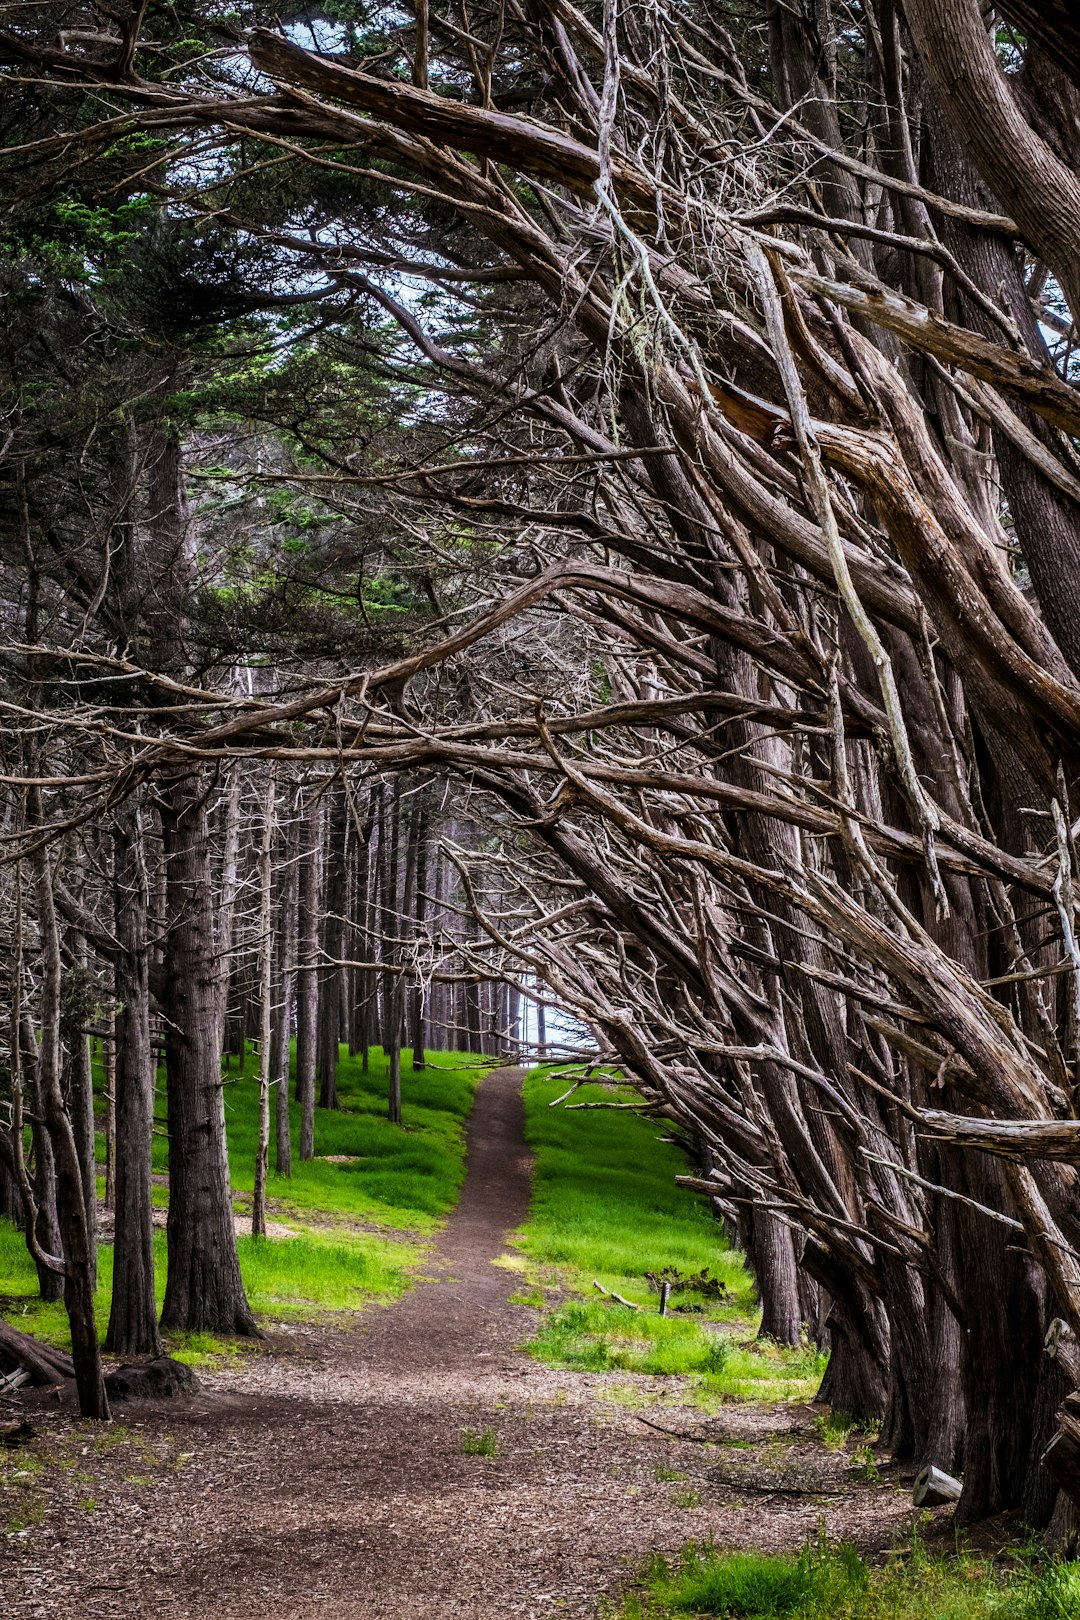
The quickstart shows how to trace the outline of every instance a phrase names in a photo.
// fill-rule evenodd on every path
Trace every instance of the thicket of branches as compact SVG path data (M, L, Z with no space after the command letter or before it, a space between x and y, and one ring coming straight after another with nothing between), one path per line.
M332 780L333 814L365 818L392 774L421 772L485 799L489 836L473 856L454 853L461 894L507 983L577 1011L652 1106L703 1146L701 1178L754 1263L768 1334L828 1334L827 1397L857 1416L877 1415L896 1454L964 1473L964 1518L1013 1507L1046 1524L1060 1483L1080 1493L1060 1442L1041 1466L1062 1397L1080 1381L1077 858L1080 691L1080 404L1073 357L1080 208L1080 28L1065 5L812 0L668 5L516 0L438 8L420 0L409 17L350 5L302 16L54 3L5 9L0 42L7 126L5 664L13 1004L32 955L43 1117L62 1142L61 1027L49 908L79 906L56 876L57 850L108 836L163 898L157 953L211 948L185 931L191 885L206 881L206 796L223 782ZM203 980L165 978L172 1146L215 1061L188 1073L183 1038L213 1012L169 1001ZM135 821L152 799L164 853L140 867ZM123 937L118 960L144 960L143 943Z

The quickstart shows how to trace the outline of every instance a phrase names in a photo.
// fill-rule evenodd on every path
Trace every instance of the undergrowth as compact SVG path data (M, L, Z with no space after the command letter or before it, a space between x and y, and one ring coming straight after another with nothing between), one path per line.
M593 1372L620 1371L664 1376L695 1375L694 1397L705 1406L724 1399L810 1399L826 1365L816 1349L787 1350L755 1338L758 1316L753 1285L741 1254L728 1248L723 1230L704 1201L675 1186L675 1176L688 1168L678 1147L662 1140L665 1126L632 1110L551 1108L549 1104L567 1089L566 1078L538 1069L525 1081L526 1133L535 1158L533 1194L528 1218L517 1239L532 1290L545 1289L578 1296L553 1305L526 1348L549 1365ZM633 1094L613 1086L588 1085L574 1093L573 1102L626 1102ZM659 1298L648 1273L685 1278L687 1286L673 1288L666 1317L659 1314ZM638 1311L600 1295L594 1282L644 1308Z
M966 1556L931 1558L918 1543L879 1567L870 1567L850 1545L809 1547L794 1555L721 1551L710 1545L690 1544L677 1559L654 1558L619 1603L606 1608L606 1620L660 1620L685 1615L722 1617L726 1620L965 1620L1075 1620L1080 1611L1080 1567L1054 1562L1037 1569L1021 1564L1003 1568L988 1561Z

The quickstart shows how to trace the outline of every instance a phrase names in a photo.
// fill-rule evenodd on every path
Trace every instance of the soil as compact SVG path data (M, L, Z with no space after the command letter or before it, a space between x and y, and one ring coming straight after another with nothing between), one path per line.
M194 1400L126 1407L111 1431L80 1423L54 1401L10 1401L0 1414L30 1415L37 1437L21 1452L0 1453L9 1470L24 1456L27 1476L0 1490L0 1614L13 1620L67 1616L83 1620L494 1620L512 1616L595 1616L602 1594L615 1594L652 1550L673 1551L692 1538L730 1546L797 1547L824 1528L871 1551L888 1548L911 1521L910 1495L894 1477L857 1480L847 1458L814 1445L812 1410L729 1406L717 1420L686 1407L682 1381L545 1370L518 1348L538 1318L531 1308L509 1302L522 1280L503 1264L508 1234L526 1215L529 1187L519 1070L503 1069L482 1083L469 1125L467 1177L459 1205L433 1250L428 1277L391 1308L369 1311L351 1328L307 1324L280 1331L231 1368L206 1374ZM490 1431L496 1455L467 1449ZM784 1462L813 1452L809 1474Z

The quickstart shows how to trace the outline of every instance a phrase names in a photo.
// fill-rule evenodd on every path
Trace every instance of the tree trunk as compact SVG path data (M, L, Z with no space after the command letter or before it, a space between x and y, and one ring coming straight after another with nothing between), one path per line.
M111 1037L105 1037L102 1042L103 1079L106 1103L105 1120L105 1171L104 1208L110 1212L115 1211L116 1193L116 1082L115 1040ZM116 998L114 981L111 992L114 1002Z
M295 797L284 837L282 869L279 881L275 995L276 1010L271 1047L271 1075L275 1090L275 1167L278 1174L288 1176L292 1175L292 1151L289 1084L290 1064L290 1041L296 992L296 968L298 925L297 900L297 860L299 845L299 800Z
M266 1237L266 1187L269 1159L273 975L272 896L272 854L275 825L276 780L271 769L266 787L267 794L258 866L259 896L258 930L259 1058L259 1125L252 1205L252 1235Z
M115 961L116 997L114 1067L116 1149L113 1290L106 1345L115 1355L160 1355L156 1305L152 1184L152 1150L156 1066L150 1032L148 931L149 885L145 855L143 814L137 799L120 807L114 818L115 933L119 949Z
M395 780L393 791L383 787L382 898L383 959L392 970L401 961L402 908L399 897L400 804L400 780ZM401 1068L402 979L400 974L392 972L384 976L384 1016L383 1045L388 1061L388 1117L393 1124L401 1124Z
M323 951L327 964L321 972L318 1051L319 1106L328 1109L338 1109L337 1079L342 1013L342 968L338 964L342 956L343 924L343 907L345 903L347 818L344 791L338 788L326 819L325 898L325 915L323 921Z
M67 1052L63 1090L71 1123L80 1169L86 1218L91 1286L92 1293L97 1287L97 1206L93 1083L89 1037L81 1027L82 1015L80 1011L66 1032ZM86 972L86 951L84 942L78 939L75 954L75 967Z
M15 1175L14 1160L8 1132L0 1131L0 1219L5 1220L19 1228L24 1230L25 1212L20 1189Z
M221 1066L221 968L214 928L215 891L212 879L204 781L193 777L166 785L160 798L170 925L166 941L164 1010L169 1126L170 1204L168 1218L168 1275L161 1327L168 1331L255 1335L257 1331L244 1290L237 1252L228 1166Z
M61 962L60 939L52 888L53 874L44 848L34 854L35 889L42 951L40 1089L46 1123L56 1163L57 1207L65 1260L64 1301L69 1320L80 1413L84 1418L109 1419L95 1313L91 1246L82 1173L71 1120L65 1107L61 1086ZM37 823L43 822L39 788L30 790Z
M41 1251L56 1256L63 1255L63 1245L58 1214L57 1178L52 1140L45 1122L45 1105L41 1088L40 1055L32 1025L24 1010L21 1021L22 1058L25 1080L32 1103L34 1118L32 1126L33 1172L33 1195L36 1213L33 1225L36 1242ZM45 1265L35 1257L41 1300L56 1303L64 1297L64 1278L54 1269Z
M311 801L304 807L301 830L301 854L298 877L299 932L298 939L296 1085L301 1117L299 1157L303 1161L312 1160L314 1153L314 1121L319 997L318 953L320 885L319 880L319 836L320 810L317 802Z
M747 1210L742 1232L747 1255L756 1283L763 1314L758 1336L783 1345L797 1346L801 1341L803 1326L797 1268L791 1228L763 1207L752 1207Z
M410 838L410 855L413 934L418 951L423 938L427 913L427 886L428 878L430 818L426 788L418 789L414 799L414 815L416 822L415 841ZM420 975L417 971L410 994L410 1019L412 1031L412 1064L414 1072L425 1068L425 994Z

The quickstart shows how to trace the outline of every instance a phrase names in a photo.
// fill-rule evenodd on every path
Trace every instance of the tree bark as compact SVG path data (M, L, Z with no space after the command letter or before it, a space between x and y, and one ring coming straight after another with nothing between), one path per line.
M317 801L309 801L304 807L301 826L301 851L298 880L299 931L298 938L296 1084L301 1117L299 1154L301 1161L312 1160L314 1153L314 1123L319 997L319 977L317 968L320 891L319 872L319 838L320 810Z
M275 993L276 1014L273 1025L271 1071L275 1092L275 1167L278 1175L292 1175L292 1144L290 1118L290 1049L297 980L296 970L298 933L297 866L300 833L298 796L294 796L292 808L284 834L277 903L278 911Z
M762 1309L759 1337L784 1345L797 1346L801 1341L803 1326L797 1267L791 1228L765 1208L750 1207L742 1224L742 1236L750 1266L754 1276Z
M170 1200L167 1229L169 1265L161 1328L173 1332L202 1331L253 1336L258 1333L245 1294L237 1253L228 1165L221 1065L222 972L214 926L215 893L211 870L205 782L195 776L165 785L160 798L169 918L164 979L165 1043L169 1117Z
M275 826L276 781L272 769L267 782L262 834L258 864L259 900L258 929L259 1061L259 1107L258 1138L252 1201L252 1236L266 1237L266 1187L269 1161L271 1068L273 976L272 889L273 882L272 855Z
M152 1181L153 1126L156 1066L150 1031L148 924L149 884L145 852L144 811L136 798L117 809L113 822L115 927L118 950L115 959L116 1002L113 1077L115 1092L115 1220L112 1303L105 1346L117 1356L161 1354L156 1305Z
M64 1300L71 1329L73 1362L81 1416L104 1421L109 1418L97 1329L92 1272L92 1249L86 1214L84 1186L74 1132L61 1090L61 958L59 930L54 903L52 870L45 850L39 847L34 856L35 889L43 959L41 1006L40 1095L56 1166L57 1206L65 1261ZM40 825L44 820L39 788L30 790L35 819Z
M334 795L325 822L326 839L323 930L323 951L326 964L320 972L318 1056L319 1106L328 1109L338 1109L337 1079L342 1013L342 971L343 909L345 903L347 818L344 791L339 788Z

